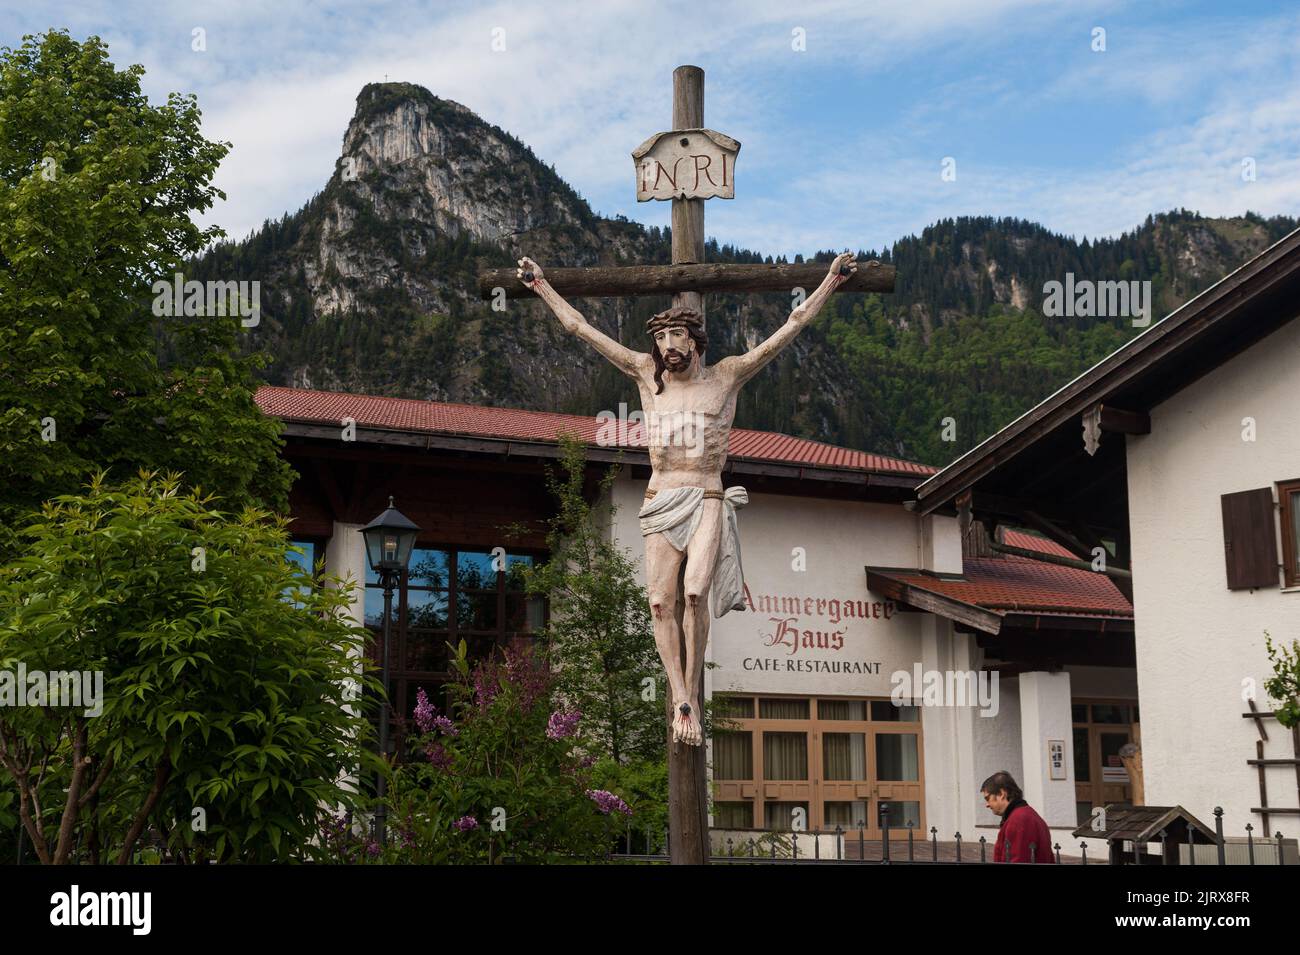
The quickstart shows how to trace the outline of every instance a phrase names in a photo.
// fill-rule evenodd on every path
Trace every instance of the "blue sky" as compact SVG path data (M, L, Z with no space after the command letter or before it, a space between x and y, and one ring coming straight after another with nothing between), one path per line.
M1000 0L910 0L906 2L602 2L356 3L232 0L222 3L0 2L0 44L55 26L106 39L117 64L142 63L147 91L156 100L173 90L198 94L208 136L235 144L217 179L230 197L209 217L240 238L264 219L297 209L323 186L334 167L357 93L366 82L403 79L459 102L525 141L602 213L666 226L668 204L635 202L632 148L671 123L671 69L686 62L706 69L705 124L741 141L734 200L709 200L705 226L709 236L775 256L838 248L880 248L945 216L986 214L1022 216L1076 237L1113 235L1138 225L1148 213L1182 206L1210 215L1300 213L1300 6L1282 3L1119 2ZM945 156L956 160L956 181L940 177ZM192 50L193 30L205 30L206 51ZM1255 180L1243 181L1242 160L1254 159ZM1095 28L1105 29L1105 51L1093 51ZM492 50L493 30L504 29L505 50ZM800 28L806 50L793 49Z

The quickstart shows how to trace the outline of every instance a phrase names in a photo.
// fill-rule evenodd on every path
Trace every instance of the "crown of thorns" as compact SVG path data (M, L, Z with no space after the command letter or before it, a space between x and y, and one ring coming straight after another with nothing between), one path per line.
M699 312L687 306L675 306L650 318L646 324L646 332L652 336L662 329L677 326L683 326L695 331L703 331L704 327L703 319Z

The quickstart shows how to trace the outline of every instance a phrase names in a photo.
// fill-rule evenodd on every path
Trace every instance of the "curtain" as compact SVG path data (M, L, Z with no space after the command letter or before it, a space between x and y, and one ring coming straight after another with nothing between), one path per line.
M807 758L807 735L802 733L765 732L763 736L764 756L764 780L804 780L808 779Z
M764 803L765 828L769 830L783 830L788 831L793 828L794 810L801 807L804 811L804 820L806 825L807 819L807 802L781 802L769 801Z
M915 734L905 734L881 733L876 736L877 762L877 778L881 780L900 781L917 781L919 777L919 765L917 747L917 738Z
M714 818L716 828L725 829L746 829L753 828L753 803L749 801L742 802L719 802L714 804Z
M865 740L866 736L862 733L824 733L823 738L823 775L826 780L866 780Z
M712 699L714 717L721 719L749 719L754 717L753 697L740 697L725 695L714 695Z
M801 699L759 699L759 712L760 718L769 719L809 719L810 710L808 698Z
M713 741L714 778L721 780L753 780L752 736L751 732L715 731Z
M856 829L861 824L865 824L868 818L865 799L854 801L829 801L824 804L825 816L825 827L832 829L837 826L847 829Z
M920 801L901 801L885 800L880 804L888 806L889 827L891 831L905 829L910 821L914 829L920 829ZM879 818L876 825L880 825Z
M863 721L867 719L865 701L857 700L818 699L818 718L824 720L848 720Z

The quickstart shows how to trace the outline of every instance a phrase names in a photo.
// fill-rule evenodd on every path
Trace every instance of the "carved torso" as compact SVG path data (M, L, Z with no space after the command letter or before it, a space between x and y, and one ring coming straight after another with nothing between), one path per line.
M697 377L688 378L665 371L663 392L655 395L653 360L647 354L636 378L641 397L653 474L648 488L656 490L687 486L722 490L721 472L726 462L729 436L735 415L737 391L731 378L713 366L705 366Z

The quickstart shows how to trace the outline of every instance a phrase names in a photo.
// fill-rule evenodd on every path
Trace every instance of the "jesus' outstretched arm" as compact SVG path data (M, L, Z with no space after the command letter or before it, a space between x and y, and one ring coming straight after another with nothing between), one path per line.
M564 329L589 343L608 360L627 375L635 377L641 364L649 358L648 353L637 352L627 348L589 324L581 314L575 309L546 281L541 269L532 259L526 257L518 260L517 275L523 284L537 293L556 315Z
M853 253L845 252L836 257L821 285L800 305L793 310L785 324L760 344L742 355L725 358L717 364L720 371L734 374L737 387L755 375L795 338L797 334L813 320L834 290L850 278L858 266Z

